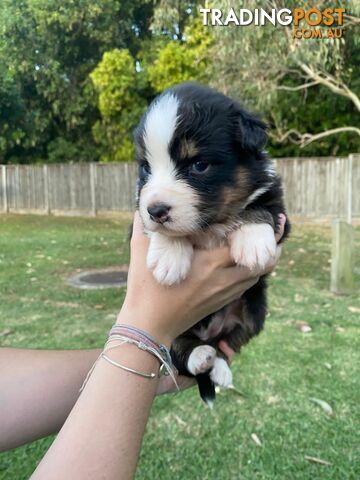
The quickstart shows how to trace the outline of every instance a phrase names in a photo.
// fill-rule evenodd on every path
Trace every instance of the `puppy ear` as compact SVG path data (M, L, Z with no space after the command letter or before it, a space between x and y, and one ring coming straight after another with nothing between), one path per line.
M244 150L248 150L252 151L257 150L263 150L266 144L267 140L267 131L268 127L266 123L265 123L254 115L245 111L241 110L237 116L237 140L240 145Z

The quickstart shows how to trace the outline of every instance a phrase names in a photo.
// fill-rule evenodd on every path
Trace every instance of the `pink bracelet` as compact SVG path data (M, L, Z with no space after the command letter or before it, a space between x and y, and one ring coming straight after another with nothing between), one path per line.
M169 349L163 344L157 343L155 339L151 335L146 332L135 327L122 324L115 324L111 329L109 335L110 340L113 335L120 335L139 342L139 346L141 349L141 345L151 348L159 352L159 353L163 359L167 364L172 365L172 361Z

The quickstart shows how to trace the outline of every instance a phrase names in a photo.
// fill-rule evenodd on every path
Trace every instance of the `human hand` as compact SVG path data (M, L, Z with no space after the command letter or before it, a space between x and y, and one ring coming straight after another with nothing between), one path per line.
M138 327L153 335L157 341L170 345L174 338L188 329L201 319L240 297L247 290L257 282L260 276L271 271L276 264L281 252L281 246L278 247L275 257L270 260L263 270L255 273L244 267L235 266L227 246L221 247L211 250L195 250L191 270L188 278L181 283L169 287L161 285L154 279L153 274L146 268L146 258L149 242L148 237L144 234L141 220L137 212L134 221L133 233L131 241L131 258L129 271L127 292L123 307L118 317L118 322ZM276 236L277 241L282 237L286 217L282 215L280 219L280 229Z

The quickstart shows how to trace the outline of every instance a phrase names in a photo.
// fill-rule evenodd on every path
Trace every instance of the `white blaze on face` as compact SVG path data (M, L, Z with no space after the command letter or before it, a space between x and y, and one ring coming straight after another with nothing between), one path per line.
M173 166L169 155L168 148L175 131L178 119L178 113L179 101L173 94L167 94L159 99L151 108L146 118L144 131L144 137L148 160L152 167L161 167L171 172Z
M151 108L146 117L144 128L144 139L147 160L151 168L151 173L146 184L143 188L140 195L140 213L146 228L152 231L166 228L171 233L187 233L196 229L198 217L198 211L196 207L198 201L196 192L183 180L176 178L176 169L169 152L169 146L177 126L179 101L173 94L169 93L161 97ZM167 204L171 209L169 213L170 220L161 226L150 219L148 207L158 203Z

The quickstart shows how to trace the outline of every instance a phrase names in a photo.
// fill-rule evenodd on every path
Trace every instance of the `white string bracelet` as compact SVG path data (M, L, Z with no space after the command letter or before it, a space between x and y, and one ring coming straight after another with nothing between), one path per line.
M147 374L125 366L117 362L116 362L103 353L101 353L101 357L114 366L115 366L124 370L125 371L147 378L155 378L157 374L153 373Z
M122 341L121 345L125 343L135 345L142 350L150 353L156 357L159 361L161 365L159 373L160 377L163 371L171 377L178 391L181 391L177 383L175 375L174 368L166 359L165 361L163 354L161 353L155 348L140 341L130 338L125 335L113 334L109 339L106 345L115 340L120 340ZM109 350L116 347L108 346L107 349L105 345L104 353Z
M167 348L160 344L160 346L153 341L147 343L148 336L145 332L138 330L141 340L136 339L133 333L135 329L131 328L131 334L128 338L126 334L126 326L122 326L121 331L125 331L125 334L114 333L115 327L111 331L111 335L105 345L103 350L99 355L86 377L80 390L80 394L85 387L94 369L101 358L102 358L110 364L127 372L146 378L152 379L165 373L171 377L178 391L181 391L176 380L174 369L172 365L170 356ZM161 365L158 375L152 372L151 373L141 372L115 361L108 356L107 352L125 344L129 344L137 346L141 350L146 351L156 357L159 361ZM112 345L115 340L116 344Z

